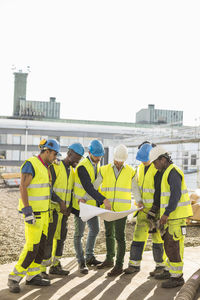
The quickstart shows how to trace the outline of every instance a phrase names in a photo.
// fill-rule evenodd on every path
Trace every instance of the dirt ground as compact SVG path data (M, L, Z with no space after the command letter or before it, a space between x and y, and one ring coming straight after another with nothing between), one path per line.
M25 241L24 236L24 225L22 217L18 212L17 207L18 206L19 190L18 188L0 188L0 203L1 207L0 212L0 264L9 263L18 260L19 255L23 247ZM73 215L70 215L68 223L68 232L67 241L65 244L64 253L63 257L70 256L75 256L73 244L73 236L74 230L73 219ZM185 241L185 246L200 246L200 226L194 225L196 226L188 226L187 231L187 235ZM106 252L104 232L104 226L103 221L100 221L100 232L97 238L95 249L95 254L103 254ZM126 239L127 241L126 250L129 251L132 240L134 228L134 223L127 222L126 233ZM147 243L146 250L151 250L151 239L149 239ZM86 239L87 233L87 228L83 240L84 244Z

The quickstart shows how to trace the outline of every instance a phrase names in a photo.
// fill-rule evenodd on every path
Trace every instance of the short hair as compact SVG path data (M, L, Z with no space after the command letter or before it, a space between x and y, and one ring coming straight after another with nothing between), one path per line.
M163 157L166 158L166 159L170 164L173 163L171 156L167 153L161 155L157 158L160 159Z

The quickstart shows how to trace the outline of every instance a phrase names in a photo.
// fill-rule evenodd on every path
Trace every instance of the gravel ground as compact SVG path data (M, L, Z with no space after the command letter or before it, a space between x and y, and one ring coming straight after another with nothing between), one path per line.
M25 241L24 236L24 225L22 217L18 212L17 208L18 204L19 193L19 189L15 188L0 188L0 193L1 197L0 204L1 202L0 219L0 264L9 263L18 260L19 255L23 247ZM67 241L65 244L64 252L63 256L75 256L73 244L73 234L74 230L73 219L73 215L70 215L68 223L68 232ZM200 234L200 226L194 225L196 226L188 226L187 231L187 235L185 241L185 246L200 246L200 240L199 238ZM100 221L100 232L97 238L95 250L95 254L102 254L106 252L104 232L104 225L102 221ZM134 228L134 223L127 222L126 233L126 239L127 241L126 250L129 251L132 240ZM147 243L146 250L151 250L151 240L149 239ZM87 228L83 240L84 244L86 239L87 233Z

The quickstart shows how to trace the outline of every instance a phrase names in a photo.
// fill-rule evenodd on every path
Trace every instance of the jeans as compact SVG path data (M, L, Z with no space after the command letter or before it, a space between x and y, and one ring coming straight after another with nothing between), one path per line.
M98 217L94 217L86 222L85 222L84 223L80 217L74 216L75 231L74 236L74 246L76 253L76 257L77 259L79 264L85 262L84 253L81 241L84 233L86 223L88 223L87 224L89 228L89 232L87 237L86 248L86 261L87 261L94 256L94 248L97 235L99 232L99 224Z

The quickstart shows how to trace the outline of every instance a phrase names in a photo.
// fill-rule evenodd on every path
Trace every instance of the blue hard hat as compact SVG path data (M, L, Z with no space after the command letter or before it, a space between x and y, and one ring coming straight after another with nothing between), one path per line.
M148 162L149 160L149 154L152 148L153 148L151 144L147 143L145 144L143 144L138 151L136 157L136 159L142 162Z
M72 144L67 148L73 150L74 152L82 156L84 155L84 148L81 143L74 143Z
M88 147L89 152L93 155L97 157L102 156L105 154L104 148L102 143L98 140L92 140Z
M57 156L61 156L60 149L60 145L57 140L53 139L47 139L49 140L44 140L40 141L39 148L42 150L48 150L46 149L54 150L57 154Z

